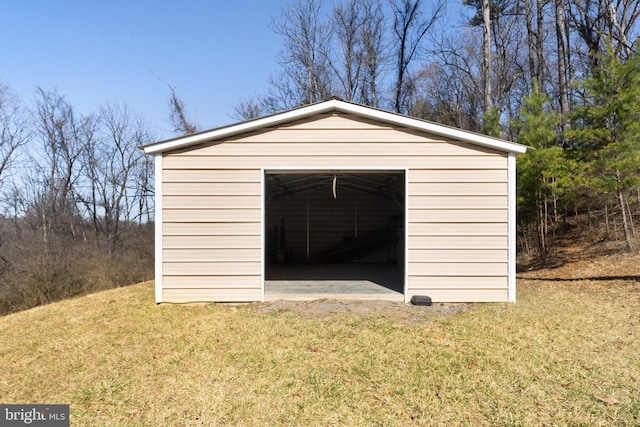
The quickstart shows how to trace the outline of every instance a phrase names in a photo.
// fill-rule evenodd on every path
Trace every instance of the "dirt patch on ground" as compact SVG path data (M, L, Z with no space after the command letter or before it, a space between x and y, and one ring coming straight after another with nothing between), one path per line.
M434 304L430 306L416 306L401 302L377 300L318 299L309 301L279 300L256 304L255 308L257 312L266 314L278 311L286 311L294 313L305 319L324 319L341 318L347 316L365 317L374 316L379 318L390 319L401 323L410 324L425 323L441 317L455 314L462 311L472 309L473 304Z
M620 253L619 254L582 258L556 266L519 271L517 277L523 279L566 280L633 280L640 281L640 255L636 254Z

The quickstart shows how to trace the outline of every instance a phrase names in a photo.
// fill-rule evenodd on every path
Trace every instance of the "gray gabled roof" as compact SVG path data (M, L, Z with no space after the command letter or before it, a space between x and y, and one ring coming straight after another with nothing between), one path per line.
M426 132L451 139L515 154L521 154L527 151L527 146L423 120L362 105L344 101L337 98L333 98L328 100L304 106L267 116L201 132L148 144L141 147L147 154L156 154L192 146L210 141L228 137L314 116L320 114L334 112L340 112L399 126L414 130Z

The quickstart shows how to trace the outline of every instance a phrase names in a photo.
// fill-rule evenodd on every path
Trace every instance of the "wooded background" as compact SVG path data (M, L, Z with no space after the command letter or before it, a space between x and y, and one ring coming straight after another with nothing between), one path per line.
M234 111L238 119L248 119L335 97L529 145L536 148L518 158L518 245L521 254L547 260L555 254L557 234L580 218L596 240L622 244L625 250L636 251L636 226L640 205L640 64L637 47L640 0L469 0L459 1L389 0L291 0L271 23L273 31L281 36L282 45L267 92L239 101ZM34 101L27 102L7 87L0 84L0 314L49 302L64 297L148 279L153 277L153 164L137 147L155 140L146 121L123 104L100 105L93 114L80 114L61 93L37 87ZM178 135L198 131L174 87L169 85L167 114ZM451 14L452 8L465 13Z
M289 3L271 26L284 39L279 58L280 70L272 76L270 91L242 101L235 107L238 117L248 119L332 96L522 143L536 148L518 158L518 242L521 253L546 260L555 254L557 231L579 215L583 226L589 227L595 240L622 241L628 251L635 251L637 218L640 199L639 173L640 65L637 51L639 2L635 0L466 0L459 2L408 0L357 0L329 3L318 0L299 0ZM468 12L452 20L451 8Z

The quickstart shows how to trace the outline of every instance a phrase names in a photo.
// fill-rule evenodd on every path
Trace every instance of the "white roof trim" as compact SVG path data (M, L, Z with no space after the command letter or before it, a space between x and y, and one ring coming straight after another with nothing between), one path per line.
M331 99L326 101L260 118L177 138L149 144L141 147L147 154L155 154L187 147L210 141L224 138L243 133L253 131L304 118L319 114L333 111L347 113L388 123L449 138L519 155L527 151L527 146L430 122L336 99Z

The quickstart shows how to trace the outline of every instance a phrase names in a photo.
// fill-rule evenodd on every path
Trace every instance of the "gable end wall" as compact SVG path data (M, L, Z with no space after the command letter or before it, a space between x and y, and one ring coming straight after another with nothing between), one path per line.
M407 204L407 300L413 295L430 295L435 302L508 301L509 234L508 223L508 154L381 124L369 120L355 119L347 114L323 114L312 120L303 120L274 128L164 154L162 161L162 302L213 301L228 302L258 301L262 299L262 176L265 169L366 169L407 170Z

